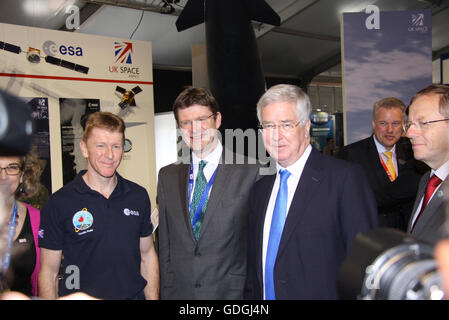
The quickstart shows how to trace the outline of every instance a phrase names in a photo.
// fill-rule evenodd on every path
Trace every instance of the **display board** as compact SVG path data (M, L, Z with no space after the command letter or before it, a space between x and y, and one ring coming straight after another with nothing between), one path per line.
M444 84L449 85L449 53L446 53L440 57L441 78L441 84Z
M382 12L375 6L369 6L365 12L349 13L342 13L342 43L343 83L345 138L345 145L369 136L372 132L372 109L375 102L385 97L395 97L401 100L407 105L415 93L424 87L432 83L431 10L415 11L400 11Z
M141 185L148 190L153 205L156 199L156 179L153 86L151 42L106 37L5 24L0 24L0 70L0 88L27 100L34 98L44 98L48 106L51 177L51 191L55 192L71 179L64 176L63 172L73 171L72 175L85 167L77 152L81 131L80 120L88 113L98 109L118 114L124 119L126 126L127 150L118 171L124 177Z

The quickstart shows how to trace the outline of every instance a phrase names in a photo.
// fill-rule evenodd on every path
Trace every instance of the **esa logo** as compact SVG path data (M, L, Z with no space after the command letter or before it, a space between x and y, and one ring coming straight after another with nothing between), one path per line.
M58 46L55 42L51 40L48 40L44 42L43 47L43 52L47 55L52 56L56 56L58 53L62 55L77 56L83 56L83 51L81 47L78 47L70 45L60 45Z

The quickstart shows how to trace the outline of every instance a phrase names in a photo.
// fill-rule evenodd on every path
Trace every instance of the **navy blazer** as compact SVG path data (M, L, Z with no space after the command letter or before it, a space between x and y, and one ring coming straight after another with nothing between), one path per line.
M376 201L363 171L359 165L351 163L320 154L317 150L313 149L306 163L291 204L281 239L274 270L275 293L277 299L337 299L337 281L339 269L350 250L352 242L357 234L378 227ZM248 248L248 269L245 290L245 299L263 299L262 245L265 214L276 175L262 177L253 187L250 198L250 222Z

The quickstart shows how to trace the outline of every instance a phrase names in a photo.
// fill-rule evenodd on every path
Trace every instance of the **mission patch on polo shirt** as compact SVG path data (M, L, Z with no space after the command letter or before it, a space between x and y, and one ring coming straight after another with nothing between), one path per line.
M81 171L72 181L52 195L42 209L39 236L39 247L53 250L62 250L63 258L61 271L63 278L59 283L59 296L72 293L76 291L83 291L95 297L107 299L125 299L132 298L146 286L146 280L141 276L140 269L141 260L140 251L140 238L150 236L153 230L150 217L151 207L148 194L144 188L124 178L117 174L117 186L108 199L96 191L89 188L82 178L85 171ZM79 272L79 285L77 288L73 270Z

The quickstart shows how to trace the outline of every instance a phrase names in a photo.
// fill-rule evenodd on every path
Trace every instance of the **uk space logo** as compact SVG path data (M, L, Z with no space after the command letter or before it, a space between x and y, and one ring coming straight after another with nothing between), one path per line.
M114 51L116 59L116 61L114 62L121 63L132 64L132 56L133 50L132 43L128 42L114 42Z
M420 26L424 26L424 14L422 13L418 14L412 14L412 18L411 20L412 26L418 27Z
M417 14L412 14L411 17L410 24L408 28L408 32L413 32L426 33L430 31L430 27L427 27L425 21L425 17L424 13L421 13Z

